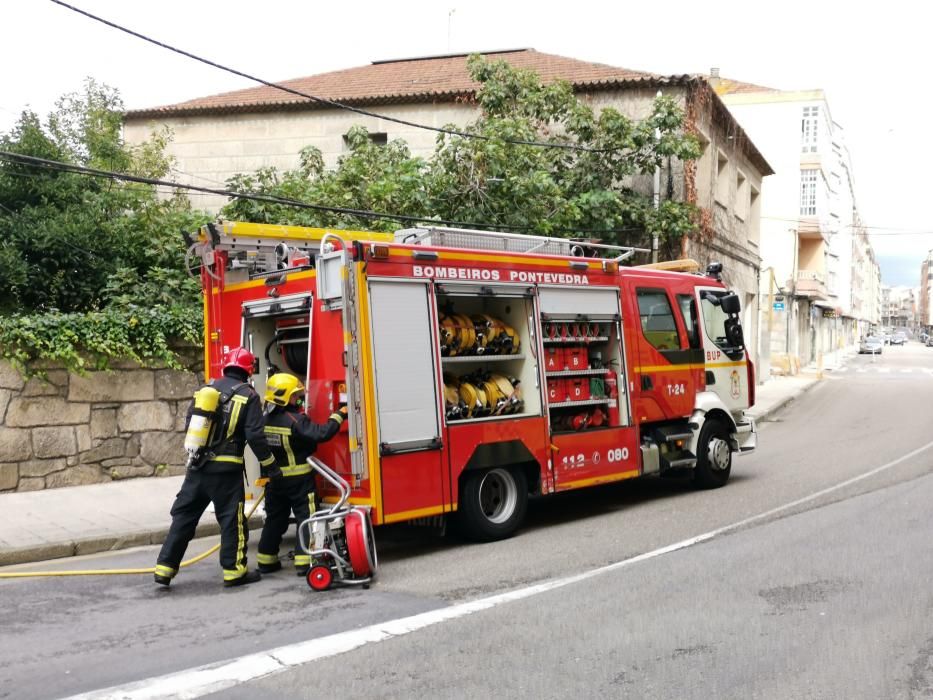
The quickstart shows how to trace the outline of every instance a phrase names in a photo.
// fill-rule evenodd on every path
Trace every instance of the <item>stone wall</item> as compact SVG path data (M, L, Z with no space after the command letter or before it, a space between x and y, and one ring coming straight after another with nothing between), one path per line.
M0 360L0 492L23 491L105 482L120 479L183 473L184 458L183 441L185 415L193 393L199 387L198 358L192 351L184 363L191 370L149 369L130 364L117 365L111 372L90 372L82 377L53 367L43 367L45 378L24 378L15 368Z

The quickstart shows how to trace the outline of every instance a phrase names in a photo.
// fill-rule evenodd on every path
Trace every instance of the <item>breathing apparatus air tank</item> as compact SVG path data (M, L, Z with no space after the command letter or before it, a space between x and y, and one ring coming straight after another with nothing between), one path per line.
M205 386L194 393L194 404L191 417L184 440L184 447L188 455L186 464L188 468L192 467L200 455L201 451L208 445L221 395L218 390L210 386Z

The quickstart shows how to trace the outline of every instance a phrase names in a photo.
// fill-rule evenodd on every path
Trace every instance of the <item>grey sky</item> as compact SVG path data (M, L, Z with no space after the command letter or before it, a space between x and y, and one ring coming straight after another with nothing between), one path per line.
M380 59L480 50L527 47L571 57L666 74L705 72L717 65L723 76L783 89L825 88L834 119L844 127L854 163L859 207L880 257L914 258L917 275L912 282L882 268L885 284L919 284L919 264L933 244L926 168L933 149L923 127L933 99L928 89L929 31L923 4L895 0L884 3L803 2L763 3L718 0L708 4L677 0L662 4L578 0L569 4L499 0L324 3L274 0L259 3L240 0L163 0L157 3L110 0L73 0L73 4L178 46L267 79L279 80L365 64ZM152 106L249 86L249 82L179 57L107 28L45 0L5 1L3 14L6 31L0 50L4 86L0 94L0 130L6 130L27 104L44 115L60 94L77 89L87 75L120 89L128 108Z

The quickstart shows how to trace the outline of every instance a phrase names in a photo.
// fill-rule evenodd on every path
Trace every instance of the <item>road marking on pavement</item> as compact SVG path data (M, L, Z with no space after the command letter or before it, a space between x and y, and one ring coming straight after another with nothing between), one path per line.
M369 644L379 642L515 601L524 599L580 582L705 542L798 507L883 472L917 456L933 447L932 441L900 457L860 475L791 502L711 531L617 562L571 576L555 579L523 588L419 614L281 647L143 680L73 696L67 700L167 700L196 698L314 661L339 655Z

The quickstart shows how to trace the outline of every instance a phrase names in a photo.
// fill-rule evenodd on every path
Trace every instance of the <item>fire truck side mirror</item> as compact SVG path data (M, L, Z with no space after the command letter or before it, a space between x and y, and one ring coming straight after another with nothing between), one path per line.
M722 296L720 300L722 311L727 314L737 314L740 312L741 308L740 302L738 296L734 293L730 292Z

